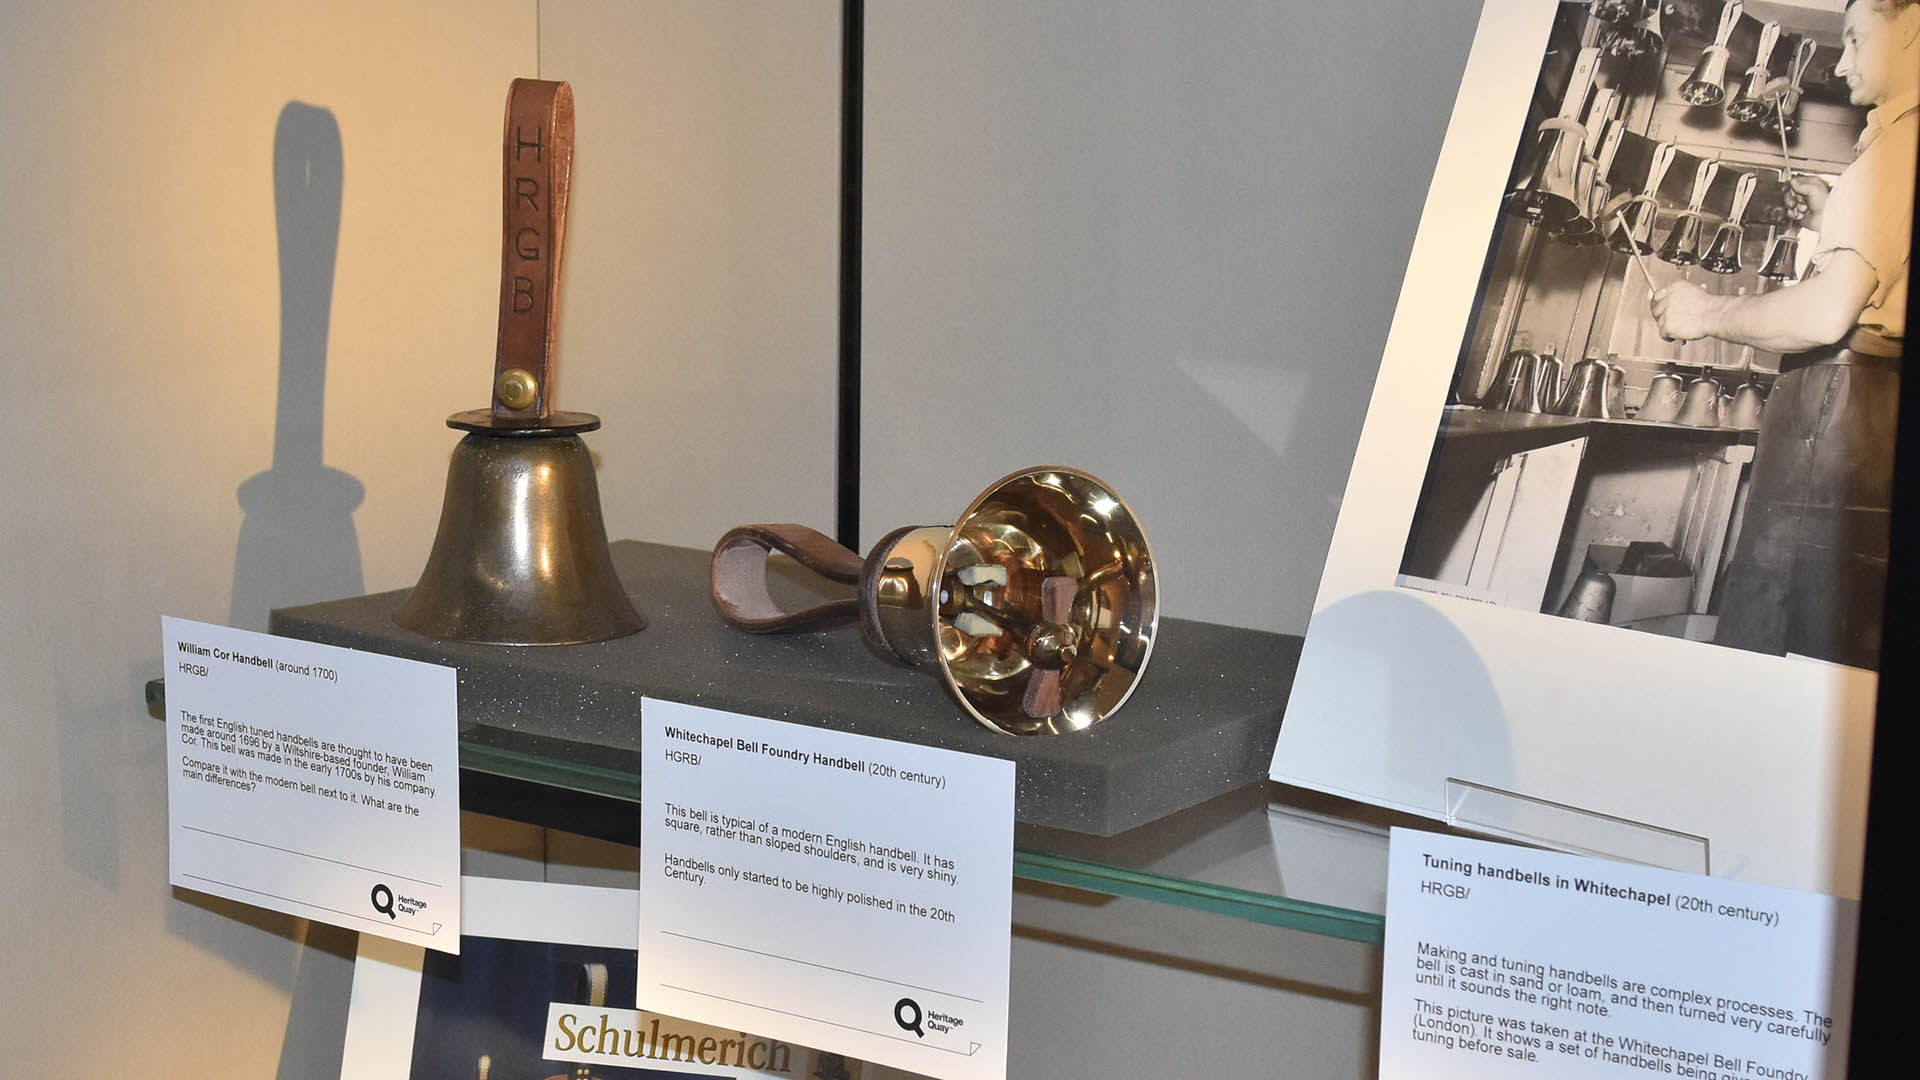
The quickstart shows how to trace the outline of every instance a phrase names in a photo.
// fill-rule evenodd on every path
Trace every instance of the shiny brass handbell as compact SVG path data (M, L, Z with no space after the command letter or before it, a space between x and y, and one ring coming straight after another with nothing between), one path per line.
M1770 239L1769 247L1762 266L1758 273L1762 279L1786 282L1797 280L1798 243L1796 234L1792 231L1775 232Z
M1601 38L1600 47L1609 56L1637 59L1659 56L1664 49L1665 39L1661 24L1660 6L1650 5L1648 12L1636 22L1616 24L1608 27Z
M1715 38L1704 50L1692 73L1679 88L1679 96L1691 106L1716 106L1726 99L1724 83L1730 52L1729 41L1741 17L1743 5L1739 0L1728 0L1722 6Z
M1604 416L1613 419L1624 419L1627 414L1625 403L1625 389L1626 371L1623 365L1617 363L1617 355L1610 355L1605 382Z
M1612 115L1616 93L1613 89L1596 90L1587 125L1587 151L1576 174L1576 191L1584 201L1579 215L1548 233L1560 242L1575 246L1597 246L1605 241L1605 223L1611 216L1607 210L1613 199L1613 186L1609 180L1617 154L1625 134L1625 125Z
M1666 241L1657 253L1660 259L1676 265L1692 265L1698 262L1703 206L1721 166L1718 158L1702 159L1696 169L1691 198L1686 209L1679 214Z
M1658 193L1677 153L1677 148L1669 141L1655 144L1641 192L1624 208L1628 228L1622 231L1617 220L1608 240L1613 250L1644 255L1654 253L1652 235L1659 209Z
M1508 195L1508 211L1537 225L1558 226L1579 217L1585 203L1580 186L1584 129L1576 120L1549 119L1540 126L1530 170Z
M1562 368L1560 362L1550 349L1539 354L1534 383L1526 411L1534 413L1551 413L1556 409L1561 395Z
M1580 215L1586 208L1585 196L1589 190L1579 186L1581 163L1588 158L1588 129L1577 119L1585 113L1601 57L1598 46L1579 50L1561 98L1558 114L1540 123L1526 170L1506 196L1507 211L1538 226L1558 226Z
M1718 105L1725 100L1725 81L1729 50L1723 46L1710 45L1704 49L1692 73L1682 84L1679 90L1680 97L1690 105L1705 107Z
M1744 234L1743 226L1732 222L1726 222L1719 225L1707 252L1700 257L1700 264L1704 269L1717 274L1736 274L1742 269L1741 250Z
M1572 217L1546 225L1546 234L1557 242L1577 247L1593 246L1601 242L1602 236L1599 224L1588 210L1596 205L1595 198L1601 203L1605 203L1606 187L1595 181L1596 169L1595 163L1583 158L1576 167L1574 190L1576 200L1581 209Z
M574 105L570 86L563 82L515 79L509 92L504 147L502 274L495 369L490 407L453 414L446 423L468 433L452 452L438 532L420 580L394 618L401 626L430 637L485 644L554 645L599 641L635 633L647 625L615 574L603 523L592 457L579 436L600 426L591 414L558 411L553 404L555 325L573 143Z
M1766 96L1766 88L1771 76L1766 68L1757 66L1749 69L1742 81L1742 88L1732 101L1728 103L1726 110L1729 118L1739 123L1758 124L1766 114L1774 109L1773 102Z
M1656 253L1659 258L1671 264L1684 266L1696 264L1699 260L1698 245L1702 221L1699 214L1684 210L1678 216L1665 242Z
M1712 273L1733 274L1742 270L1741 250L1744 239L1744 220L1749 202L1757 185L1757 174L1742 171L1737 176L1732 206L1724 223L1719 226L1709 250L1701 257L1701 265Z
M1609 381L1615 378L1614 369L1606 362L1597 357L1588 357L1573 365L1567 375L1564 389L1554 411L1561 415L1589 418L1617 418L1609 403Z
M1798 129L1797 113L1803 96L1802 82L1818 44L1811 37L1802 36L1797 39L1784 83L1774 79L1767 87L1767 96L1771 98L1773 107L1762 113L1758 120L1759 127L1769 132L1790 135Z
M938 672L954 699L978 722L1001 734L1036 735L1083 730L1115 714L1135 689L1153 648L1158 618L1157 570L1144 532L1132 512L1102 481L1079 470L1046 466L1012 473L975 498L953 526L907 526L887 533L864 559L812 529L794 524L740 526L724 535L714 549L710 584L715 607L731 625L757 633L823 629L855 622L868 647L884 658ZM793 612L774 599L767 580L767 558L776 549L832 581L858 586L854 596Z
M1776 108L1776 101L1783 86L1774 86L1769 68L1771 53L1780 33L1780 24L1769 20L1763 26L1757 48L1755 63L1748 69L1740 91L1727 107L1727 115L1737 123L1756 124L1769 112Z
M1529 349L1516 348L1505 355L1487 392L1477 403L1482 408L1497 411L1525 411L1535 391L1539 357Z
M1763 131L1791 136L1799 130L1799 122L1797 116L1799 97L1797 93L1785 92L1777 96L1773 107L1762 113L1756 123Z

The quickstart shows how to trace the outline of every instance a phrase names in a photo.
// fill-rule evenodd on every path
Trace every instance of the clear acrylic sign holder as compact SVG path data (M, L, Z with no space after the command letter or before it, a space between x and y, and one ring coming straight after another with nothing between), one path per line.
M1594 856L1705 875L1710 873L1709 839L1703 837L1450 777L1444 783L1445 824L1460 831L1515 841L1574 854Z

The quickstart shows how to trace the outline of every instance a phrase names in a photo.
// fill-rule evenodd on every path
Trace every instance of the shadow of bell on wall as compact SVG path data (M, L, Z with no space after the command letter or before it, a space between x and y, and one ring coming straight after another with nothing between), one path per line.
M274 181L281 294L280 348L274 450L272 467L245 480L236 493L245 516L237 542L229 624L263 631L271 607L355 595L365 591L353 513L364 497L364 486L351 475L323 464L325 381L330 311L342 206L343 152L338 126L330 110L290 101L279 114L274 144Z

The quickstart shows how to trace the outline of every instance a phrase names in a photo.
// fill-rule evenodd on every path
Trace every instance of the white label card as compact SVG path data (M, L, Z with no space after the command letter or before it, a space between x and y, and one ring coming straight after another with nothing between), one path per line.
M934 1076L959 1080L1005 1080L1010 941L1014 766L1007 761L649 699L643 701L642 828L638 1005L644 1009L783 1038Z
M1391 836L1383 980L1380 1076L1385 1080L1450 1078L1631 1078L1667 1076L1705 1080L1815 1080L1845 1076L1857 904L1827 896L1398 828Z
M456 675L452 668L169 617L163 619L168 745L169 865L172 885L457 954L460 935L459 842Z

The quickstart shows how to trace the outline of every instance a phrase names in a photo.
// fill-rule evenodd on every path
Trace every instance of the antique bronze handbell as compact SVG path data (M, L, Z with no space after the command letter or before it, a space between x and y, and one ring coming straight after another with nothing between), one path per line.
M607 640L635 633L647 625L615 574L603 524L592 458L579 434L599 428L598 416L553 409L554 337L574 130L573 99L568 83L515 79L509 95L504 146L504 224L498 340L491 407L453 414L446 423L467 433L452 453L438 534L419 582L395 617L399 625L431 637L488 644L551 645Z

